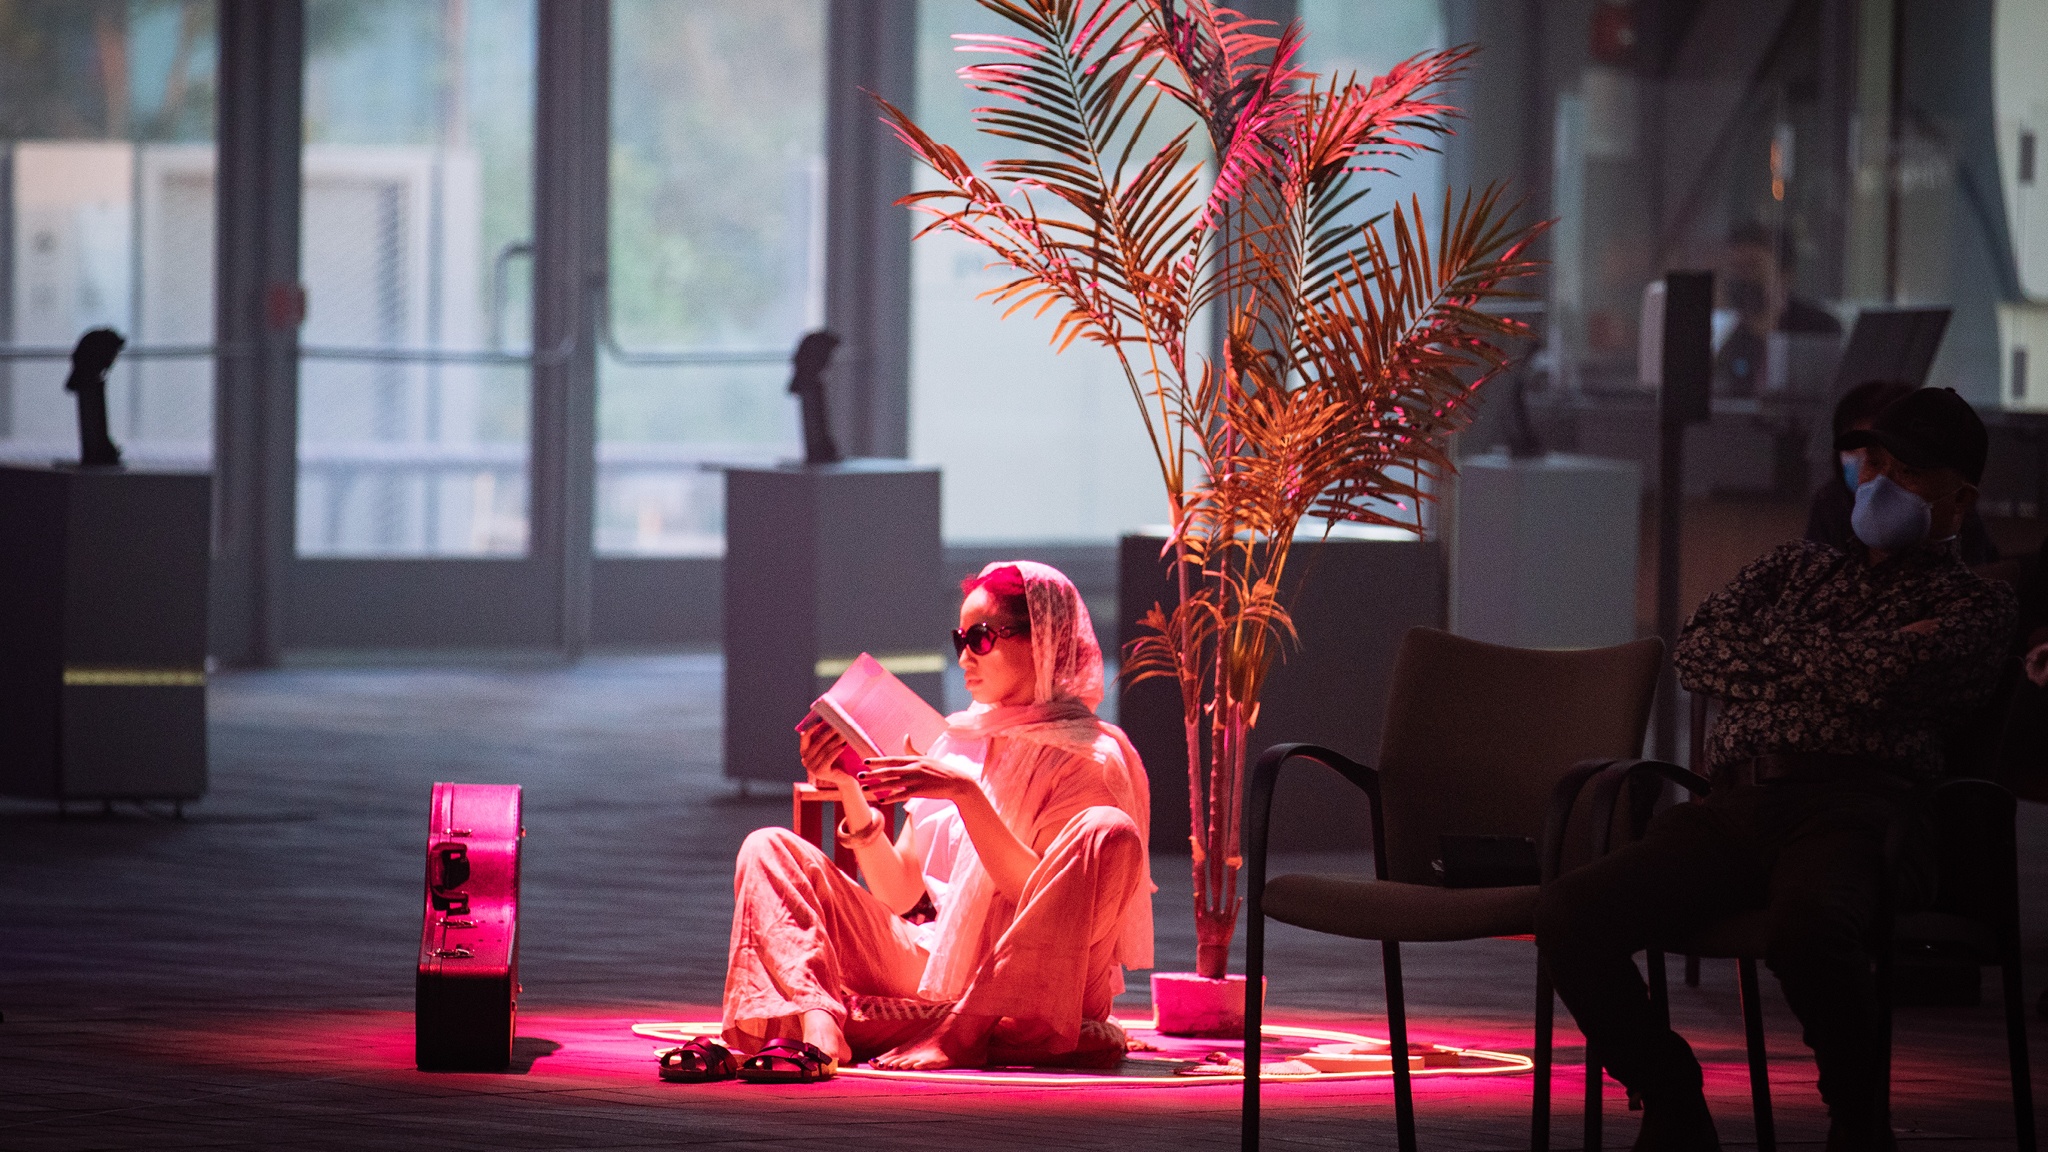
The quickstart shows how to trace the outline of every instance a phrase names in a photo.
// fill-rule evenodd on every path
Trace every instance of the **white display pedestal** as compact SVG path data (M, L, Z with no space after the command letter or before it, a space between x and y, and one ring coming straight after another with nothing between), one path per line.
M1632 462L1563 454L1523 460L1496 453L1468 458L1459 464L1452 559L1452 630L1462 636L1491 643L1530 648L1578 648L1607 646L1635 640L1641 483L1638 467Z
M815 698L863 651L869 652L934 706L943 709L942 673L951 656L941 587L940 471L899 460L852 460L833 465L729 469L726 473L726 551L723 568L724 718L724 775L738 780L787 782L802 779L794 728Z

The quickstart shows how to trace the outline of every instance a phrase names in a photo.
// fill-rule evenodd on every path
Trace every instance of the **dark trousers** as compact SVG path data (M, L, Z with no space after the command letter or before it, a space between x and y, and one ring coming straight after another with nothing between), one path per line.
M1537 915L1537 940L1558 992L1608 1071L1632 1092L1650 1102L1698 1092L1702 1072L1687 1043L1659 1020L1632 955L1647 948L1668 949L1720 918L1751 909L1767 909L1767 965L1778 978L1818 1064L1820 1090L1834 1118L1860 1124L1875 1118L1881 1069L1870 943L1885 897L1887 836L1905 817L1911 786L1876 774L1852 782L1784 780L1718 791L1703 802L1677 805L1656 817L1642 840L1562 876L1545 890Z

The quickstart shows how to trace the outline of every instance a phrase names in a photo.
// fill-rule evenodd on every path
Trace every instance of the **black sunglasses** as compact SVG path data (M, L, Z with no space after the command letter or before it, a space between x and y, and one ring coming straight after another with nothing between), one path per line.
M1028 636L1030 631L1027 625L980 622L963 629L955 629L950 632L957 656L970 649L977 655L986 655L993 649L998 638Z

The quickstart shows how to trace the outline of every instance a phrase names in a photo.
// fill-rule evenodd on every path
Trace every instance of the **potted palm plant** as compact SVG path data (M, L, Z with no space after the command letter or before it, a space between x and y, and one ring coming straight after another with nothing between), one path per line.
M1452 110L1439 95L1470 59L1467 49L1420 54L1375 79L1317 77L1297 67L1301 27L1279 29L1205 0L980 0L1011 32L955 37L983 59L958 74L989 102L974 112L978 131L1021 147L977 169L884 101L885 120L938 181L902 202L931 218L923 231L946 230L980 243L1011 278L988 294L1008 311L1051 316L1056 348L1090 344L1117 361L1142 417L1165 487L1176 602L1153 605L1142 621L1149 632L1125 651L1126 676L1174 678L1180 688L1188 762L1197 962L1178 990L1243 1001L1224 973L1239 908L1241 782L1265 677L1293 631L1281 589L1296 534L1343 521L1419 525L1427 478L1450 468L1447 439L1468 421L1475 392L1502 367L1524 326L1482 308L1534 267L1523 255L1538 226L1512 224L1497 187L1445 199L1432 231L1415 199L1371 220L1358 220L1359 178L1447 133ZM1196 318L1207 310L1224 327L1217 355L1198 345ZM1173 1028L1172 975L1153 978L1162 1028ZM1183 1030L1242 1027L1198 1005Z

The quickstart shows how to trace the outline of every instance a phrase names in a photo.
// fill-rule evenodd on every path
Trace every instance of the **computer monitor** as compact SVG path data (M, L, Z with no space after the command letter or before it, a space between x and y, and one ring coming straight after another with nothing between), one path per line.
M1898 380L1916 387L1923 387L1951 315L1951 308L1920 308L1866 309L1859 313L1834 375L1833 394L1839 396L1850 388L1869 380Z

